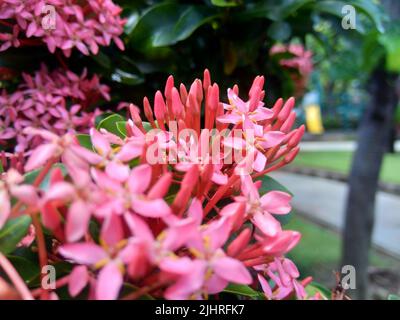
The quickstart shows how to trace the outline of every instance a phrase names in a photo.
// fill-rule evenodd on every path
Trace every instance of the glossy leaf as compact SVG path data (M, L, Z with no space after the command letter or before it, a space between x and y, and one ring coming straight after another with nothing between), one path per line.
M146 48L167 46L172 45L187 38L199 27L215 18L217 14L205 6L197 5L186 5L168 2L153 6L146 11L130 34L131 45L139 50L146 50Z
M64 176L66 176L67 172L64 165L60 163L55 163L52 168L43 180L39 187L41 188L39 189L46 190L49 186L49 179L51 175L51 172L56 168L62 169L61 170ZM30 172L24 175L24 182L28 184L33 184L36 178L39 174L41 170L42 169L38 169Z
M78 140L80 145L92 151L93 150L90 135L86 134L77 134L76 136Z
M119 130L118 131L117 123L120 122L125 121L124 117L123 117L120 115L115 113L108 116L102 120L101 120L97 126L97 129L104 129L111 133L121 136L121 134Z
M255 290L248 286L244 285L237 284L233 284L231 283L225 288L224 292L229 293L235 294L237 295L249 297L255 299L264 299L264 294Z
M31 219L30 216L25 215L20 217L12 219L9 219L0 231L0 250L3 254L7 254L15 250L16 245L21 241L24 236L26 236L29 227L31 223Z
M244 3L242 2L244 1L236 0L211 0L211 2L214 6L223 7L233 7L238 6Z
M265 175L265 176L261 178L262 184L262 185L259 191L260 191L260 194L264 194L271 191L282 191L290 194L293 195L286 187L281 184L276 180L269 176Z

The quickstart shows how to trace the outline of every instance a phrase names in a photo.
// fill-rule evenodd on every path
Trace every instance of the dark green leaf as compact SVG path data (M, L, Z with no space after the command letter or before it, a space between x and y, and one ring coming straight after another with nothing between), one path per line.
M290 37L291 33L291 27L288 23L280 21L277 21L272 24L268 30L268 35L273 39L279 41L284 41L288 39Z
M128 85L136 85L140 84L144 82L144 78L141 75L119 69L115 69L113 73L111 75L111 79L116 82Z
M62 169L61 170L64 176L66 176L67 172L67 171L64 165L60 163L57 163L53 165L53 166L40 185L41 190L46 190L49 186L49 179L51 175L51 172L56 168ZM37 169L30 172L24 175L24 182L28 184L32 184L38 175L40 173L41 169Z
M307 287L305 288L308 295L310 297L314 296L316 293L320 293L322 296L324 298L329 300L331 297L331 291L322 285L316 282L312 282L311 284L307 285Z
M86 134L77 134L76 136L78 140L80 145L92 151L93 150L92 145L91 139L90 135Z
M261 188L260 189L260 194L264 194L271 191L282 191L291 194L293 197L293 194L285 187L277 181L271 177L266 175L261 178L262 184Z
M230 283L225 289L224 292L253 298L254 299L264 299L264 294L260 292L256 291L250 287L245 285L235 284Z
M243 2L240 0L211 0L211 2L214 6L223 7L234 7L242 4Z
M38 278L40 271L38 263L30 260L22 256L16 256L12 255L7 257L19 274L28 286L29 285L36 279Z
M346 1L329 0L325 1L320 1L314 4L314 10L317 12L325 12L336 16L340 18L343 18L342 8L347 5L351 5L357 10L361 12L366 16L373 22L376 29L380 32L384 32L383 20L385 20L385 16L378 5L369 0L358 0ZM355 30L359 31L361 30L357 30L357 25Z
M97 124L97 129L104 129L111 133L121 136L121 134L119 130L118 131L117 123L125 120L121 115L114 113L116 114L112 114L100 121L98 125Z
M167 46L172 45L187 38L199 27L217 17L217 14L208 7L199 5L186 5L166 2L168 3L157 4L146 11L130 34L131 45L139 50L146 51L146 48Z
M126 124L128 122L124 121L120 121L116 123L117 128L121 136L122 135L124 137L128 136L127 135Z
M31 219L30 216L25 215L20 217L8 220L0 231L0 250L3 254L7 254L11 252L16 249L16 246L27 233L29 227L31 223Z

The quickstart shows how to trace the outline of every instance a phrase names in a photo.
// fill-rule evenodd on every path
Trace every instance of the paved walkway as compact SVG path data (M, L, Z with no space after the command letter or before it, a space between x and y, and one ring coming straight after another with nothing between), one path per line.
M354 151L356 148L356 142L354 141L305 141L300 144L302 152L303 151ZM396 141L395 146L395 150L400 153L400 141Z
M347 185L344 183L326 179L283 172L273 173L271 176L287 187L294 195L292 203L295 208L305 216L310 218L315 221L333 228L339 231L342 230L344 218L344 209L347 192ZM377 247L399 258L400 258L400 197L383 192L379 192L377 197L375 225L373 235L373 244Z

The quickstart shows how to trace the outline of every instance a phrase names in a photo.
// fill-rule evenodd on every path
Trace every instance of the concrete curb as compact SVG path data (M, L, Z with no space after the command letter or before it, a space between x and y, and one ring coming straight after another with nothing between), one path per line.
M341 173L323 169L304 167L291 165L286 167L281 170L283 171L309 176L313 176L321 178L329 179L342 182L348 182L348 175ZM379 182L379 190L385 192L396 195L400 196L400 185L391 183L383 182Z

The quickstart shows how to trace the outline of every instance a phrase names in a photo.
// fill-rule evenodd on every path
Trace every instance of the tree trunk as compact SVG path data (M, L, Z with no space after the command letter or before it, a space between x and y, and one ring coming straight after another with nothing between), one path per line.
M367 298L368 272L367 274L369 252L374 222L374 215L375 197L378 185L379 175L384 154L387 149L388 139L397 101L395 86L395 81L397 77L382 70L377 70L371 75L369 83L370 101L361 121L358 136L358 146L354 156L349 181L349 190L346 207L345 227L343 237L343 248L342 265L351 265L355 267L356 273L356 292L350 292L354 298L363 299Z

